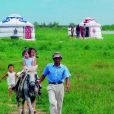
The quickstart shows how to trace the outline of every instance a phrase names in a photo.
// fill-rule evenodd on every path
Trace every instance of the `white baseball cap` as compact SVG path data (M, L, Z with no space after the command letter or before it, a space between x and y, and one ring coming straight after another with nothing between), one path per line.
M62 60L62 56L60 52L55 52L52 57L54 58L52 59L57 58L61 58Z

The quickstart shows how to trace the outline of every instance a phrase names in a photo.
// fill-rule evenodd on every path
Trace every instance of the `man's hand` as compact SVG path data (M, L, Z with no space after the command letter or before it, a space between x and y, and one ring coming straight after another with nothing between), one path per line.
M38 78L37 83L40 84L40 80Z
M45 78L45 76L43 74L38 81L37 79L37 83L40 84Z
M69 92L70 88L70 85L68 83L66 86L66 92Z
M69 78L66 78L66 92L69 92L70 86L70 82Z

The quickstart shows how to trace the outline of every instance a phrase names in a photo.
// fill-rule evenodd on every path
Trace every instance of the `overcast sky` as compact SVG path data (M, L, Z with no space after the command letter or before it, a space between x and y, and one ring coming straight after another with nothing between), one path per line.
M0 0L0 20L2 20L7 16L11 14L19 14L31 22L35 22L36 21L39 23L45 22L47 23L55 21L60 23L61 24L69 24L70 22L79 23L85 18L88 17L92 17L96 19L99 23L104 24L114 24L114 0Z

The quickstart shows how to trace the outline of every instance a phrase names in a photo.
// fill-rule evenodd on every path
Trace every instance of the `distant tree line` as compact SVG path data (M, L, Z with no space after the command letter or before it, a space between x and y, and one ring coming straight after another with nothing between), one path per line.
M104 25L102 26L102 30L114 30L114 24L112 25Z
M47 24L44 22L40 24L38 22L34 22L34 26L37 28L38 27L51 27L49 28L54 27L60 27L59 23L57 22L51 22L48 24Z
M76 24L72 22L68 25L61 25L57 22L51 22L47 24L44 22L39 24L38 22L34 22L34 24L35 28L40 27L51 27L49 28L56 27L65 27L72 26L76 26ZM102 30L114 30L114 24L112 25L102 25Z

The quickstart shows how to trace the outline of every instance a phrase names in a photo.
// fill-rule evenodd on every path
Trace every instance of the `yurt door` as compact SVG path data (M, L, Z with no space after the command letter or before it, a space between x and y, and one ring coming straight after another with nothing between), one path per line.
M25 39L31 39L31 36L32 30L31 26L25 26Z

